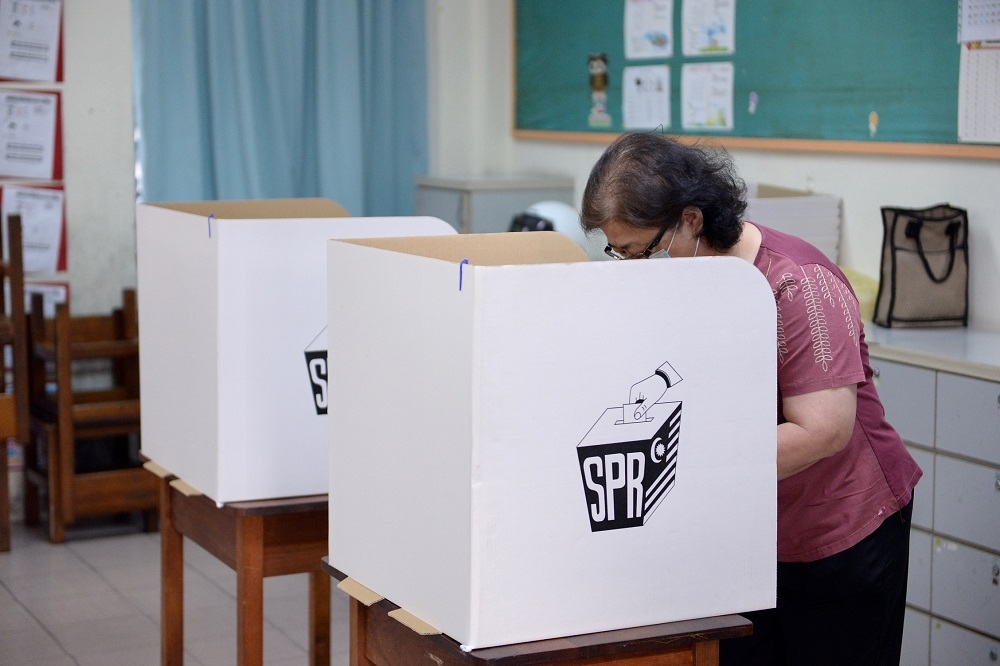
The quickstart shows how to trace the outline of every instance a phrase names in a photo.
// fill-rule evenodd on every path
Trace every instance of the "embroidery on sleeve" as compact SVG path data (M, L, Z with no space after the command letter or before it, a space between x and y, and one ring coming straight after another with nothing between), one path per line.
M776 290L776 301L782 297L786 298L790 302L792 301L797 290L797 285L793 275L789 273L783 273L780 280L777 285Z
M848 334L855 347L859 347L859 342L855 320L854 310L851 307L857 305L857 300L848 287L838 280L833 281L837 287L837 291Z
M776 310L777 326L777 351L779 362L783 363L788 351L784 328L780 302Z
M832 353L825 312L823 306L821 292L814 279L810 277L803 268L803 275L800 280L810 329L815 363L820 364L824 371L828 371L828 364L832 359Z

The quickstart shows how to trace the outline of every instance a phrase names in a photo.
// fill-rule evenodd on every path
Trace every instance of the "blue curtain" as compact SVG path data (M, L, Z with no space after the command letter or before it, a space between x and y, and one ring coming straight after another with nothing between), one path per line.
M135 114L141 200L148 201L327 197L343 205L352 215L412 215L415 176L427 173L426 73L424 1L405 0L132 0Z

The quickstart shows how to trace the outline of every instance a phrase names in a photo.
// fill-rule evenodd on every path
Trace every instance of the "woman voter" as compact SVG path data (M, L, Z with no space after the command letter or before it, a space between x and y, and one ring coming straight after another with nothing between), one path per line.
M857 298L844 274L819 250L800 239L741 218L746 208L745 187L726 152L682 143L659 133L628 133L611 144L593 167L583 195L581 223L587 233L600 229L607 239L606 253L615 259L733 256L749 261L768 279L777 305L777 608L746 613L753 623L753 636L721 641L721 664L897 664L900 656L907 574L912 491L922 472L887 421L874 384Z

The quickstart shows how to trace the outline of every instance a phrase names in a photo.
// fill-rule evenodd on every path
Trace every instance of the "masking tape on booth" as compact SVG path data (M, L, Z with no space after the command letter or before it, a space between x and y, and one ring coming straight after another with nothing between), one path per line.
M382 596L362 585L355 580L348 577L338 583L337 588L341 590L353 598L366 606L370 606L384 598Z
M176 479L170 482L170 486L174 488L186 497L201 496L203 493L180 479Z
M434 635L441 634L441 631L430 625L406 610L399 608L388 613L389 616L421 635Z

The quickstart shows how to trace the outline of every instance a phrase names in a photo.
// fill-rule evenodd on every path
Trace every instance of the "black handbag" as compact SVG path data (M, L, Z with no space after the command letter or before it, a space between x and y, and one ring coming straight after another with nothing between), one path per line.
M881 209L884 229L879 288L873 316L873 323L886 327L931 327L968 326L968 222L966 210L945 203L922 209L887 207Z

